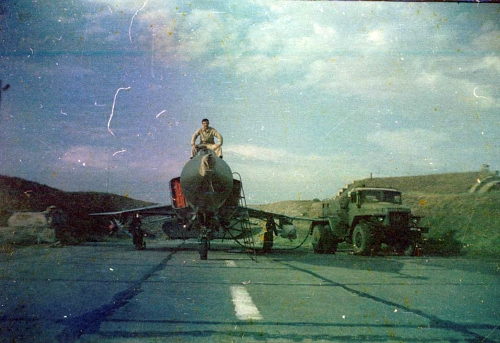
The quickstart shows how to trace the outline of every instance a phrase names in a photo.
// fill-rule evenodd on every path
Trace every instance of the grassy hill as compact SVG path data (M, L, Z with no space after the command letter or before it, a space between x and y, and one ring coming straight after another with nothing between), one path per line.
M403 191L403 204L411 208L413 213L424 216L421 225L429 228L424 247L424 253L442 255L464 255L472 257L487 257L498 258L500 254L500 192L478 193L469 194L469 190L477 179L483 179L491 174L484 172L469 172L467 173L455 173L406 177L375 178L355 181L351 186L384 187L396 188ZM258 206L264 210L296 216L314 217L318 215L312 208L314 201L286 201Z
M89 192L64 192L44 185L14 177L0 176L0 226L7 226L7 219L15 212L38 212L45 211L48 206L55 205L64 211L68 216L68 225L74 229L78 237L85 239L102 233L105 229L106 222L99 218L93 218L88 216L89 213L119 210L151 205L151 203L140 201L117 195L112 194Z
M478 172L452 173L417 176L396 177L378 178L372 178L355 181L352 186L359 186L364 185L367 187L390 187L398 189L405 193L412 192L444 194L456 194L467 193L473 184L492 174L486 171L480 171Z

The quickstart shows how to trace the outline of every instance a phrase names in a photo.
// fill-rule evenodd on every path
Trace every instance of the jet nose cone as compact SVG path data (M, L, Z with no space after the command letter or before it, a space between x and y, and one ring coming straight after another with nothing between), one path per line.
M214 153L208 153L204 155L199 154L193 157L185 166L182 171L180 179L181 188L187 203L190 207L199 209L203 211L210 211L215 212L224 202L231 192L233 185L233 179L231 170L225 161L219 158Z
M208 154L208 155L203 156L200 163L200 175L202 176L206 176L210 174L213 174L215 165L215 161L213 156L212 154Z

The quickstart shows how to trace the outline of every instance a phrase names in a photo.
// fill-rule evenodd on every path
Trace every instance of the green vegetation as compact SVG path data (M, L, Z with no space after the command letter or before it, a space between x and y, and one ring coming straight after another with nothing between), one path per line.
M480 194L431 194L407 193L405 203L409 206L418 214L424 216L422 224L430 228L425 247L427 253L444 255L460 253L469 256L485 256L498 257L500 252L500 191Z
M378 178L356 181L352 186L383 187L396 188L403 191L403 203L411 208L414 214L422 216L421 226L429 227L429 233L424 235L423 254L427 255L481 257L499 258L500 254L500 192L479 193L469 194L469 190L476 181L489 175L484 172L470 172L406 177ZM311 201L288 201L258 206L260 209L295 216L316 217L319 211L312 206L317 200Z

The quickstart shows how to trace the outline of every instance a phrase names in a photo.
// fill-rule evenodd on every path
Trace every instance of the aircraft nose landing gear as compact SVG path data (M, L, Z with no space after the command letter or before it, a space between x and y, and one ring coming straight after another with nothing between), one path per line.
M207 228L204 225L201 229L199 240L199 248L200 260L207 260L208 256L209 243L208 232Z

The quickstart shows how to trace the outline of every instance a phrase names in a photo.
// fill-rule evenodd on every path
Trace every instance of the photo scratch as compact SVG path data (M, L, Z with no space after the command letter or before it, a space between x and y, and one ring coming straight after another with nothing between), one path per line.
M120 88L118 88L115 94L112 106L111 115L110 113L110 118L109 118L107 127L109 132L114 136L115 136L111 129L110 128L110 124L114 114L114 109L116 101L117 96L120 90L128 90L132 87L125 87L127 88L122 87Z
M43 141L37 138L33 138L36 140L40 142L46 146L46 147L51 148L52 148L50 145Z
M162 114L166 112L166 110L164 110L162 111L156 115L156 119L157 118Z
M344 118L333 127L323 138L323 139L327 137L329 135L337 128L342 124L349 118L353 115L354 115L354 112Z
M135 17L138 13L140 11L143 9L144 9L148 2L148 0L146 0L141 8L136 11L132 17L129 27L129 38L130 42L132 42L131 35L131 28L133 24L134 19Z
M112 156L114 156L120 153L122 153L126 152L126 149L122 149L124 150L116 151L115 154L114 152Z
M156 36L153 32L152 36L151 53L151 77L154 78L155 78L154 73L154 44L155 36Z
M61 41L62 40L62 36L61 35L58 39L57 37L48 35L49 36L46 36L44 40L40 43L43 43L50 39L53 41L51 42L55 42L57 39L57 41Z
M482 98L487 99L487 97L479 95L476 94L476 91L478 87L475 87L473 91L474 96L477 98Z

